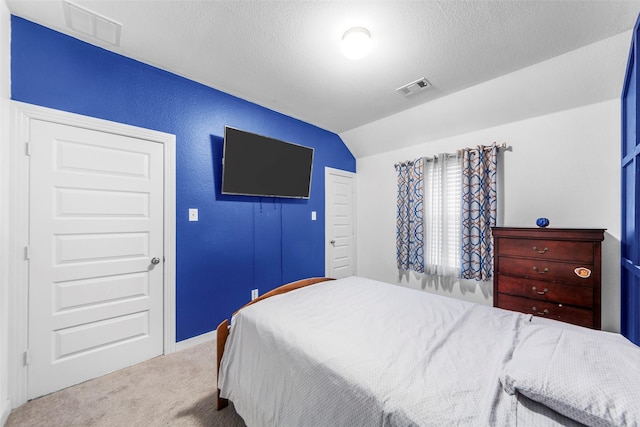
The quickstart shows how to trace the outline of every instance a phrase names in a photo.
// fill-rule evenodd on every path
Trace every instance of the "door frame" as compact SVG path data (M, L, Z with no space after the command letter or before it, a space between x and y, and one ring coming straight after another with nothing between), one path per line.
M356 173L329 167L325 167L325 248L325 277L330 269L330 244L327 237L327 231L329 227L328 202L328 197L329 193L327 184L330 178L330 174L352 179L353 181L353 191L352 195L353 209L352 213L353 217L353 237L351 253L353 262L353 269L354 275L357 274L357 253L356 249L357 225L357 206L356 202L357 196L357 178Z
M28 300L29 270L26 251L29 241L29 165L28 146L31 120L39 120L142 139L162 144L164 149L164 237L163 330L163 350L165 355L175 351L175 320L176 314L175 299L175 245L176 237L175 220L176 214L175 191L175 135L48 108L11 100L11 135L9 151L10 165L9 180L12 184L7 197L3 201L8 201L9 247L9 323L13 326L9 331L9 393L12 408L18 407L27 401L28 383L28 372L25 360L28 348Z

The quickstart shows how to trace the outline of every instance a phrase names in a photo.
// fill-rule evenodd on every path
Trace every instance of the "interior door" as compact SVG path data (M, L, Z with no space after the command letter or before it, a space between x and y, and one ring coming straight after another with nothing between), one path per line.
M325 255L326 262L325 273L326 277L339 278L348 277L355 274L355 174L337 169L325 168L325 191L326 217L325 230L327 241Z
M640 199L640 147L638 135L638 64L638 26L640 18L634 28L622 97L622 180L621 184L622 192L621 198L622 202L621 271L621 332L634 343L640 345Z
M29 276L28 398L34 398L142 361L161 354L163 347L163 145L140 139L32 119L30 127Z

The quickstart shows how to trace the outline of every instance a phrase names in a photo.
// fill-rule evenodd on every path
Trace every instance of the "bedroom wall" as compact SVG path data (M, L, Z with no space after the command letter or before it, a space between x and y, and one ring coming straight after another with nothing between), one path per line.
M9 309L8 295L9 291L8 254L8 221L7 217L8 209L7 202L9 189L8 176L9 162L8 158L9 124L10 70L10 13L5 2L0 2L0 234L2 238L0 242L0 427L4 424L9 415L11 408L8 385L9 371L8 365L9 353L8 349L9 343L9 327L8 323Z
M12 98L24 102L175 134L177 138L176 216L177 222L176 298L177 340L181 341L213 330L221 320L250 299L250 289L259 288L261 294L280 284L305 277L324 275L324 170L325 166L355 172L355 159L337 135L311 125L183 78L85 43L17 17L12 17ZM309 200L293 200L220 195L222 140L225 125L315 148L311 196ZM199 222L188 222L188 208L199 208ZM319 213L316 221L311 221L311 211Z
M445 138L382 154L357 159L358 176L357 261L358 275L489 305L492 305L492 284L470 282L438 283L426 282L415 273L400 278L395 263L395 227L396 177L393 165L397 161L436 154L493 142L506 143L512 148L502 154L504 179L502 216L498 220L500 226L535 226L536 217L549 217L552 227L607 228L603 244L602 329L620 332L620 286L619 282L620 236L620 100L613 100L604 102Z

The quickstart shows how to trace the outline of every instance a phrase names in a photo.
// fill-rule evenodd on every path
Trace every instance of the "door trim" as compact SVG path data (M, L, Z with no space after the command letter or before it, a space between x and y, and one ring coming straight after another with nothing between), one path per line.
M175 194L175 135L56 110L11 100L11 137L9 150L10 166L9 174L11 185L8 197L9 213L9 322L14 327L9 330L9 395L14 409L27 401L27 371L25 363L25 355L28 348L28 265L25 250L29 241L28 205L29 195L29 159L27 155L30 121L39 120L127 136L163 144L164 150L164 241L163 328L163 344L164 354L175 352L176 340L175 320L176 316L175 298L175 243L176 239L175 218L176 213Z
M329 219L327 207L328 186L327 183L330 178L330 174L352 179L354 184L352 196L353 208L352 215L353 213L353 227L352 254L354 276L357 272L357 261L356 257L357 253L356 247L357 227L357 205L356 201L357 197L357 190L356 186L357 182L355 173L329 167L325 167L325 246L325 276L330 269L330 249L327 237L327 230L329 226Z

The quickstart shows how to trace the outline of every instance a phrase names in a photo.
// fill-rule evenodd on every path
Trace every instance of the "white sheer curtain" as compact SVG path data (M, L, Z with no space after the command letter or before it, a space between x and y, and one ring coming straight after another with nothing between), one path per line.
M460 275L461 253L461 193L462 180L461 159L458 155L440 154L432 159L426 159L424 176L425 192L424 209L425 219L425 273L432 275L457 277Z

